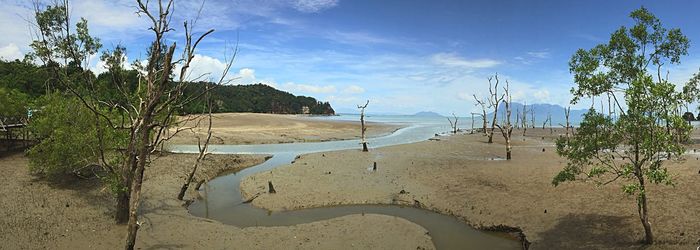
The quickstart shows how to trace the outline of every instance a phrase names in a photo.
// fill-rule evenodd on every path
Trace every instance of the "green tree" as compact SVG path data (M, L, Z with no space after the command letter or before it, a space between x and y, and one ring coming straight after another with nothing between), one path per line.
M39 139L39 143L31 148L27 153L30 160L30 170L34 173L41 174L54 178L59 178L67 174L73 173L77 170L92 164L100 163L99 142L96 133L96 124L104 125L103 131L110 132L109 136L104 137L105 142L115 148L123 147L125 136L116 134L117 130L110 130L104 123L95 123L93 113L76 98L72 96L67 96L56 92L38 98L35 103L36 107L29 128L33 135ZM113 154L111 160L116 161Z
M567 139L563 138L557 141L557 152L568 159L567 165L553 180L554 185L581 178L594 180L600 185L618 181L622 182L622 189L626 194L635 196L638 207L638 214L645 232L644 241L650 245L654 241L649 214L647 183L673 185L672 179L663 163L667 160L677 157L685 152L682 142L687 139L691 128L683 120L677 110L685 102L682 94L675 91L673 84L661 77L662 67L666 64L679 64L681 56L687 54L689 40L677 29L666 29L654 15L643 7L629 14L635 24L631 29L623 26L611 34L609 43L598 45L589 50L580 49L573 55L569 64L577 85L572 91L574 104L584 97L593 97L611 94L621 115L617 119L598 113L593 108L586 114L574 136ZM617 95L622 95L623 99L618 99Z
M29 98L23 93L17 90L13 89L7 89L0 86L0 122L3 124L17 123L24 122L27 117L27 113L29 104Z

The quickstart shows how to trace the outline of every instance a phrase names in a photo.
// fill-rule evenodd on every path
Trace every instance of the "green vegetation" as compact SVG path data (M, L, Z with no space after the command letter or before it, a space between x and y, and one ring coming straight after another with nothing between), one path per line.
M76 98L72 96L66 96L59 93L53 93L41 97L36 100L36 104L39 109L34 112L29 128L32 133L39 139L39 143L31 148L27 153L30 160L30 170L35 173L57 178L74 172L85 167L99 162L99 148L100 143L98 139L95 118L91 111L87 108ZM123 147L125 135L116 135L117 130L112 130L103 123L101 131L110 132L110 136L105 136L105 144L112 148Z
M278 90L263 84L255 84L253 85L232 85L218 86L212 90L212 98L215 104L212 111L216 113L229 112L243 112L289 114L301 114L332 115L336 113L328 102L321 102L312 97L296 96L290 93ZM67 91L66 87L55 84L51 85L47 67L38 66L33 64L20 61L0 61L0 89L1 93L12 91L13 96L26 96L27 98L12 101L12 103L31 108L30 101L48 93L47 88L57 91ZM138 73L134 70L116 70L114 66L108 71L95 76L89 71L84 72L93 78L100 99L123 104L129 101L124 98L119 89L113 82L125 82L125 88L133 92L138 86ZM196 113L202 112L204 104L202 100L196 100L185 105L179 110L179 114ZM102 59L108 64L125 53L125 48L118 47L103 54ZM213 83L203 82L186 83L186 93L191 94L200 92ZM7 117L10 114L0 113L0 117Z
M9 124L18 123L26 120L27 116L27 106L29 105L28 98L25 94L20 91L13 89L9 89L0 87L0 121L3 124Z
M632 28L622 27L613 32L608 43L599 45L589 50L580 49L571 57L570 70L575 76L576 87L572 89L574 104L584 97L601 97L608 94L613 97L616 109L620 110L620 116L615 119L611 116L598 113L593 108L586 114L574 136L570 138L560 138L557 142L557 152L568 159L568 164L553 180L554 185L580 178L594 179L597 184L602 185L617 181L622 182L622 192L636 198L639 218L644 228L645 234L644 242L651 244L654 240L649 218L648 183L673 185L672 178L663 162L677 157L686 152L682 144L688 139L691 128L682 118L680 110L696 93L675 91L674 84L661 77L662 67L666 64L679 64L681 56L686 55L690 43L679 29L665 29L656 17L644 7L632 12L630 16L636 22ZM622 100L616 95L622 95Z
M252 85L234 85L218 86L212 89L212 99L214 103L213 112L245 112L264 113L287 114L302 114L306 113L310 114L331 115L335 114L334 110L328 102L320 102L311 97L301 96L295 96L287 92L281 91L264 84L256 84ZM204 100L198 100L184 107L184 112L189 113L198 113L204 110ZM205 88L205 84L212 84L210 83L193 83L188 86L188 91L193 93L200 92Z

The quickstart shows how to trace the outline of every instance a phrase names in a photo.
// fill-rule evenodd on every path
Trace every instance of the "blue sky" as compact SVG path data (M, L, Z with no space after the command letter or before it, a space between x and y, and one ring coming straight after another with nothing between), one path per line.
M566 63L577 48L589 48L606 41L610 33L622 25L631 26L630 12L644 5L668 27L679 27L691 41L690 55L682 58L682 65L669 68L671 81L682 83L700 68L700 27L700 1L446 1L274 0L242 1L206 0L197 27L199 31L214 27L217 31L203 44L195 61L193 76L211 72L212 79L219 76L232 46L239 41L239 54L229 75L234 84L265 83L298 95L306 95L330 102L339 112L354 112L357 104L370 100L368 111L375 113L411 113L427 111L465 115L478 109L473 105L472 93L482 96L487 93L487 77L497 72L502 80L509 79L516 101L532 103L551 103L567 105L570 98L569 89L574 85ZM72 1L71 6L73 17L87 17L92 33L101 37L106 49L120 43L127 46L129 60L141 58L150 38L145 21L134 14L136 1L120 0L116 1L97 0L93 1ZM17 58L28 51L29 29L26 19L31 19L31 7L24 1L0 0L5 7L0 13L1 30L4 34L0 39L0 56L9 59ZM176 1L176 20L172 23L176 30L168 37L172 41L182 41L182 30L178 24L195 16L199 1ZM93 68L98 72L102 68L97 55L93 60ZM585 107L590 104L584 103L576 106Z

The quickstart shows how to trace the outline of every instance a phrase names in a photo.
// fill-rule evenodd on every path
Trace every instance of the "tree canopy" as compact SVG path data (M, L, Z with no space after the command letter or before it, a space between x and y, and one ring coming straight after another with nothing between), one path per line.
M560 138L557 142L557 152L568 159L568 163L560 173L554 177L553 184L558 185L564 182L580 179L594 179L599 185L622 181L622 189L625 193L636 197L639 217L645 231L645 242L653 243L653 236L648 214L648 183L673 185L673 180L664 164L665 161L681 156L685 151L683 144L688 139L691 128L681 117L681 108L692 98L675 89L675 85L661 75L662 67L671 64L679 64L682 56L687 54L689 41L678 28L668 29L662 26L661 21L643 7L632 12L630 16L634 21L634 26L630 28L623 26L611 34L609 41L588 50L580 49L573 55L569 64L576 86L571 91L574 96L572 103L577 103L583 98L610 95L620 113L618 118L596 112L592 107L586 115L572 138Z

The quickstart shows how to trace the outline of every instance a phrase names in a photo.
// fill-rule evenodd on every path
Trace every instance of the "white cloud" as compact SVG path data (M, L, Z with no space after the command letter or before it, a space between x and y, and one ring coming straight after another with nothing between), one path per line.
M364 32L345 32L336 30L336 31L329 32L323 35L325 38L338 43L354 45L384 44L401 44L401 42L396 41L382 37L374 35L370 33Z
M434 63L441 65L453 67L458 67L471 69L486 68L490 68L501 64L500 62L495 60L489 59L484 59L468 60L464 58L458 56L452 53L437 53L432 56L431 59Z
M2 59L10 61L17 59L22 59L24 55L25 54L21 52L19 47L15 44L11 43L3 47L0 47L0 59Z
M359 86L355 85L351 85L347 87L343 90L344 93L349 94L360 94L365 92L365 89Z
M550 96L550 92L548 90L544 89L538 89L534 91L533 96L536 100L549 100Z
M217 82L226 68L226 63L218 59L204 55L196 54L193 59L187 72L185 77L186 81L208 81ZM179 64L175 67L174 72L176 78L180 78L180 71L183 65ZM225 81L231 77L229 77L223 80Z
M337 90L335 86L331 85L321 86L306 84L299 84L291 82L289 82L284 84L280 87L284 90L286 90L294 93L295 92L309 93L320 94L318 93L325 94L333 93L337 92Z
M326 97L326 98L333 106L338 107L344 107L348 110L348 107L355 107L355 105L362 104L363 100L357 97L351 96L339 96L331 95Z
M457 98L458 100L467 101L472 101L474 100L472 94L473 96L473 93L463 92L458 92L457 94Z
M90 64L95 64L89 68L96 75L98 75L107 71L107 67L106 63L102 60L99 60L98 56L96 55L91 55L89 58L90 62L96 62ZM132 69L132 67L127 56L125 56L122 65L123 68L128 69Z
M257 80L255 74L255 70L250 68L241 68L238 73L235 77L237 82L241 84L252 84L257 83Z
M546 51L530 51L532 52L527 52L528 55L532 57L541 59L545 59L550 57L550 52Z
M103 29L112 32L116 30L128 30L143 29L144 20L140 19L136 13L135 4L130 2L107 0L94 0L90 1L78 1L72 2L72 14L76 19L74 22L80 17L84 17L91 26L99 26L101 31Z
M297 0L293 2L293 8L299 11L309 13L313 13L337 6L338 4L338 0Z

